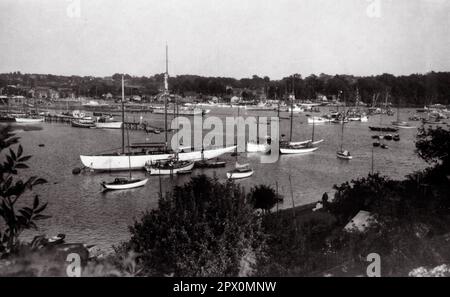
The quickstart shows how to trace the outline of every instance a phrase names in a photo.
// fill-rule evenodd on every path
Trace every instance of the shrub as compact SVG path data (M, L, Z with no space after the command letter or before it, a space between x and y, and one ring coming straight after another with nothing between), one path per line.
M173 193L169 193L159 199L159 208L147 212L129 228L132 235L129 245L131 249L139 255L137 261L144 267L143 274L148 275L204 276L235 276L249 273L249 267L242 264L247 263L254 264L256 259L263 254L264 240L262 235L260 219L255 213L242 188L231 182L222 183L202 175L193 178L189 183L174 188Z

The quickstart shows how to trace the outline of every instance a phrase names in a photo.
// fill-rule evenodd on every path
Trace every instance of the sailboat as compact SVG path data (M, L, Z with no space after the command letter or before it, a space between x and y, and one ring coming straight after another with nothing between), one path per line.
M314 137L315 133L315 122L313 118L312 132L312 136L310 140L303 141L299 142L289 142L290 145L297 146L303 146L310 145L315 146L323 142L325 140L323 139L322 139L315 141Z
M400 100L397 107L397 120L392 122L392 125L399 128L415 128L415 127L410 125L409 123L405 121L401 121L400 118Z
M303 142L292 142L293 126L293 109L291 109L290 130L290 137L289 141L281 141L280 144L280 153L283 154L302 154L309 153L313 152L318 149L318 147L313 145L313 143L309 141ZM291 98L291 104L292 106L294 99L295 101L295 97L294 93L290 96Z
M341 140L340 149L341 150L337 151L337 157L341 159L347 160L351 160L352 158L352 157L349 151L343 149L344 131L344 127L345 123L343 121L342 123Z
M256 152L267 152L270 148L271 138L268 136L265 137L265 142L261 143L260 144L259 133L259 117L258 115L256 120L257 122L257 138L256 142L247 142L247 152L253 153Z
M130 154L128 154L129 166L129 178L115 178L115 180L111 182L102 182L102 186L107 190L119 190L130 189L144 186L147 183L148 179L132 179L131 167ZM124 78L122 74L122 120L124 120ZM124 133L124 128L122 125L122 154L125 154ZM129 138L128 131L127 129L127 134L128 148L130 147L129 142Z
M93 170L105 171L114 170L126 170L130 167L133 170L140 170L144 169L146 164L160 160L166 160L174 157L175 153L167 147L168 140L167 137L167 114L166 112L165 117L166 144L163 150L159 149L155 151L154 148L143 148L139 151L130 153L130 155L113 153L98 155L80 155L80 159L84 166ZM207 149L203 151L198 151L182 152L178 154L178 160L198 161L204 159L214 159L226 153L232 152L235 148L235 146L220 148L212 149ZM166 101L165 108L167 111L167 98L169 94L168 89L168 64L167 59L168 49L166 45L166 72L164 78L164 89Z
M241 164L238 163L238 154L239 156L237 149L237 136L236 139L236 144L235 155L236 159L235 168L227 173L227 178L230 179L241 179L249 177L253 175L254 173L253 169L251 168L249 163ZM238 118L239 116L239 107L238 109Z
M159 160L155 162L150 162L145 165L145 168L150 175L166 175L181 174L190 173L194 166L194 161L182 160L178 160L178 151L174 157L166 160ZM178 116L177 109L178 105L175 101L173 115L175 120ZM167 128L166 131L166 140L167 138ZM167 126L167 121L164 125Z
M44 122L44 117L38 115L38 113L36 110L35 114L31 114L28 110L28 106L27 108L25 108L26 104L24 103L23 105L25 114L20 116L16 116L15 118L15 122L25 124L35 124L39 123ZM36 108L36 103L34 99L34 105Z

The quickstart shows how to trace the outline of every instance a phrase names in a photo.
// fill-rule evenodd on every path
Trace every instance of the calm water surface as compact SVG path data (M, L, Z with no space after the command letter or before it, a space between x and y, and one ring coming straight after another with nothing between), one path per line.
M39 232L50 234L65 233L70 241L78 241L96 245L100 248L108 250L111 246L129 238L128 226L146 210L157 207L157 200L159 189L159 177L152 176L145 187L131 190L102 193L101 182L112 179L116 176L123 176L127 173L97 173L85 172L79 175L72 175L72 168L82 166L78 155L96 153L121 147L121 130L80 129L61 123L42 123L41 130L25 131L16 125L25 153L34 155L29 164L31 168L22 172L26 175L38 175L48 180L48 184L38 187L34 190L49 203L47 212L53 218L41 222ZM317 201L325 191L331 193L333 185L366 175L371 170L372 142L368 126L380 124L380 116L372 116L367 123L352 122L346 125L344 148L350 150L354 157L352 161L344 161L336 158L335 152L339 146L341 125L328 124L315 126L315 139L326 139L315 153L301 156L284 155L274 164L260 164L258 154L241 155L240 162L250 162L256 172L251 178L237 182L248 190L251 186L262 183L275 186L278 181L279 191L287 197L280 208L291 207L289 177L291 175L295 206ZM407 174L426 166L414 153L414 140L417 129L401 129L399 133L401 138L399 142L389 141L389 150L374 148L374 168L383 174L399 180ZM310 140L312 127L306 124L306 115L297 115L294 120L293 141ZM228 161L226 168L203 170L196 170L193 174L204 173L225 180L227 171L234 166L234 158L228 155L221 158ZM130 142L161 141L164 135L147 134L142 131L130 131ZM178 177L161 177L163 191L170 191L173 185L182 184L189 180L188 175ZM223 117L237 115L237 109L214 109L208 116ZM163 127L163 115L142 114L144 118L156 126ZM267 115L275 116L275 112L253 112L242 110L240 115ZM281 120L281 133L289 135L289 120ZM382 116L381 121L386 124L392 122L396 117ZM402 110L402 119L406 119L413 110ZM133 172L134 177L144 177L146 172ZM129 120L140 118L140 114L128 115ZM27 233L25 237L32 236Z

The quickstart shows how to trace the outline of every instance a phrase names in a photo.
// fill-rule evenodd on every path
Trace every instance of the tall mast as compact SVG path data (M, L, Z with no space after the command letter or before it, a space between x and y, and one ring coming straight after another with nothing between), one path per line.
M343 151L343 147L344 131L344 119L342 122L341 140L340 150L341 152Z
M167 114L169 89L168 88L168 47L166 43L166 69L164 77L164 96L165 114L164 119L165 119L164 123L165 133L165 146L167 150L168 141L167 126Z
M257 144L259 144L259 114L257 117Z
M291 105L291 109L290 126L290 142L292 142L292 138L293 122L293 103L295 98L294 83L294 77L293 75L292 86L292 90Z
M122 97L121 101L122 113L122 154L125 154L125 137L124 133L125 125L124 106L124 76L122 73Z

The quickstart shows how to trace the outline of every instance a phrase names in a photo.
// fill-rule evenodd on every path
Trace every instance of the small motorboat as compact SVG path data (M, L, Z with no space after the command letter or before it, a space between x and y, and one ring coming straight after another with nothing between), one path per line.
M249 164L240 164L236 163L236 168L231 171L227 172L227 178L230 179L241 179L249 177L253 175L254 173L253 169L250 168Z
M389 141L393 139L393 138L392 134L388 134L384 135L383 139L388 140Z
M396 141L400 141L400 137L399 134L395 134L393 137L393 140Z
M350 152L346 150L342 150L337 152L337 157L341 159L347 160L351 160L353 158L350 153Z
M130 189L144 186L147 183L148 179L133 179L121 178L117 178L112 182L102 182L102 186L107 190L119 190Z
M388 145L384 144L381 144L380 147L384 149L388 149L389 148Z
M372 135L372 139L380 139L380 136L378 135Z
M95 127L95 123L92 121L74 120L72 120L71 123L72 127L81 128L90 128Z
M380 142L374 142L373 145L375 147L379 147L380 146Z
M332 122L332 119L327 118L323 117L319 117L313 116L307 118L307 123L310 124L319 124L328 123Z
M194 161L181 160L173 159L169 159L165 160L161 160L154 162L147 163L145 166L146 170L152 175L169 175L176 174L181 171L188 171L193 169L194 165Z

